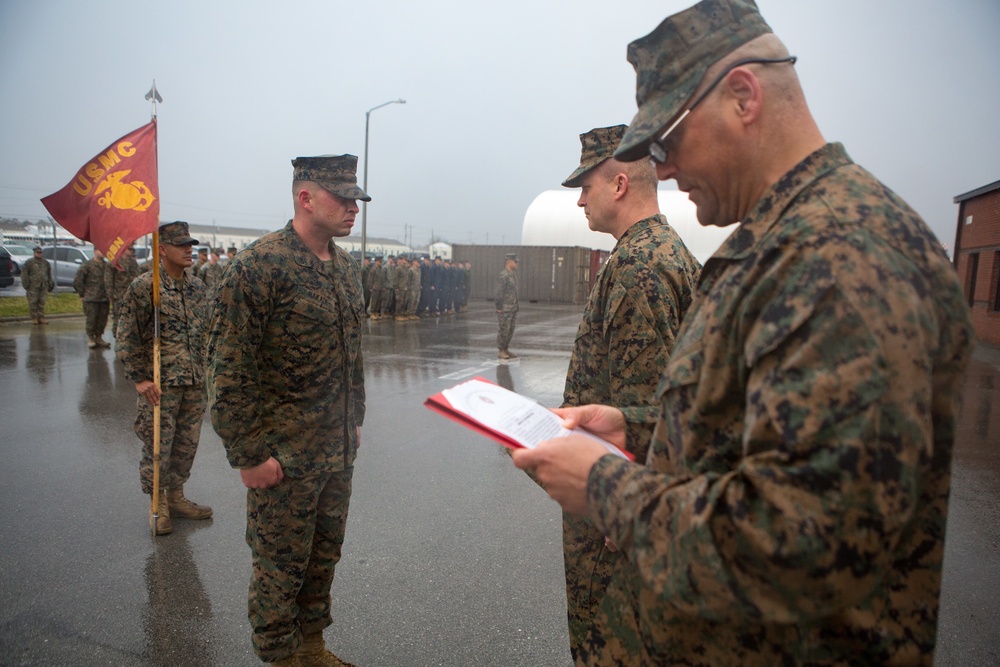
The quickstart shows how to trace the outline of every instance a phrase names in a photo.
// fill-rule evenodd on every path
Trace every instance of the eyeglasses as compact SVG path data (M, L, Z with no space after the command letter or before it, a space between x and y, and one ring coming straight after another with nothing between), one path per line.
M723 70L711 83L693 102L658 138L651 141L648 148L649 155L656 162L662 164L666 162L668 152L663 143L681 122L685 118L701 103L720 81L724 79L731 71L738 67L750 64L772 64L789 63L793 65L797 62L797 55L778 59L756 58L748 58L736 61Z

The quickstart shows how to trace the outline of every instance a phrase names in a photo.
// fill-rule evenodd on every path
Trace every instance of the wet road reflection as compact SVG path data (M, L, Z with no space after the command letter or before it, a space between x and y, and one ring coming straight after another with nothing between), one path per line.
M568 665L559 510L530 479L513 467L501 447L423 408L424 397L478 374L548 405L558 405L581 308L525 303L510 348L522 356L510 364L497 364L495 344L497 322L491 303L473 303L467 313L414 322L366 321L364 345L368 407L344 552L334 584L334 624L325 635L343 656L361 665ZM250 647L245 603L251 563L245 541L245 492L207 422L186 492L216 510L209 522L176 521L173 535L152 539L147 524L148 499L140 491L137 470L140 444L133 432L136 392L110 351L88 351L81 319L57 320L48 326L0 325L0 635L0 664L259 665ZM1000 350L982 347L970 367L955 452L937 665L1000 664L1000 486Z

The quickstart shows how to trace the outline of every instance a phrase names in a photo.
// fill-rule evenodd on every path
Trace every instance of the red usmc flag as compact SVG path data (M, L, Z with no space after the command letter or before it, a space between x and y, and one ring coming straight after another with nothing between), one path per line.
M42 199L43 204L57 222L81 240L90 242L107 256L108 260L116 264L121 250L138 238L157 229L159 216L159 199L157 165L156 124L155 120L117 140L80 169L72 180L61 190Z

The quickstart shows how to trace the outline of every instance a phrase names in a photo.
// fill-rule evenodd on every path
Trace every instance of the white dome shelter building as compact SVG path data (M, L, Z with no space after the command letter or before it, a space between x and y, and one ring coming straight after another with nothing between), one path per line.
M529 206L524 216L521 245L528 246L582 247L598 250L610 251L617 242L611 235L590 230L583 209L575 204L579 198L579 189L547 190L539 194ZM695 206L684 192L673 190L658 190L659 208L695 257L703 264L735 229L735 224L724 228L702 226L697 219Z

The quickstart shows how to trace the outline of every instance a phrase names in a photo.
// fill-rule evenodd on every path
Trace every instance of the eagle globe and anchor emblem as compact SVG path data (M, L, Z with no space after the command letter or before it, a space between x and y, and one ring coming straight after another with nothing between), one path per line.
M108 209L112 207L128 210L145 211L157 199L142 181L122 182L124 178L131 173L131 169L112 173L98 185L94 195L110 190L102 197L98 198L98 203Z

